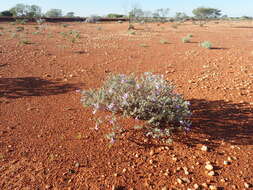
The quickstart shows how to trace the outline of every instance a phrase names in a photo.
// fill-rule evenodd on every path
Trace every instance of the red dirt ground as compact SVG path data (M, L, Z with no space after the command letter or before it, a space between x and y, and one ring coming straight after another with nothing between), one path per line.
M97 24L71 23L66 27L60 24L46 24L43 30L36 34L35 25L23 25L24 31L16 32L17 25L1 22L0 51L0 189L7 190L19 189L90 190L143 190L148 189L163 190L170 189L181 190L200 189L251 189L253 181L253 47L252 23L232 22L210 23L203 27L189 23L180 24L176 30L171 23L136 25L135 35L127 31L128 23L101 23ZM188 134L173 134L174 143L170 145L164 144L156 140L146 139L143 134L132 131L109 148L104 135L110 128L104 123L99 131L94 130L95 123L90 108L84 108L80 102L80 94L76 89L87 89L100 87L106 76L112 73L142 73L147 71L163 75L177 86L176 90L191 102L193 128ZM80 31L80 38L73 43L69 37L60 32L67 33L72 30ZM199 42L206 40L212 42L214 48L209 50L200 47ZM214 176L209 176L205 168L206 162L210 162L214 168ZM127 127L133 127L135 120L127 117L121 123ZM192 33L191 43L182 43L181 38ZM167 40L169 44L162 44L160 40ZM201 150L203 145L207 146L208 151ZM26 38L31 44L21 43ZM106 117L108 112L98 113ZM223 161L229 161L226 166Z

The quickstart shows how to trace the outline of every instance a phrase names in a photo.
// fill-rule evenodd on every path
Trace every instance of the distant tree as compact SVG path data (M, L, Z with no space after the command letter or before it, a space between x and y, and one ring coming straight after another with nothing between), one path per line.
M192 12L198 20L199 19L203 20L208 19L212 19L217 18L221 16L221 10L213 8L200 7L195 9Z
M75 13L73 12L69 12L64 16L67 17L75 17Z
M40 7L36 5L30 5L32 6L27 6L27 11L26 16L31 17L36 17L37 18L42 16L42 11Z
M62 10L60 9L50 9L50 10L46 12L45 16L48 17L62 17L63 13L62 15Z
M4 11L3 10L0 14L0 16L8 16L12 17L13 15L13 13L8 10Z
M190 17L185 14L186 13L180 12L176 12L176 14L174 18L175 18L175 21L183 21L189 18Z
M9 10L13 15L13 16L17 16L32 17L40 17L42 15L41 8L39 6L35 5L29 5L21 4L17 4Z
M163 22L167 19L169 11L169 8L160 8L162 9L158 9L154 11L153 16L155 18L162 22Z
M121 14L109 13L111 14L109 14L105 17L112 18L121 18L125 16Z

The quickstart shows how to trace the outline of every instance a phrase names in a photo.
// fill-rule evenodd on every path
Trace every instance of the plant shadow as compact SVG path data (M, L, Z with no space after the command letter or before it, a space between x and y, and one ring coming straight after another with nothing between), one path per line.
M35 77L24 77L22 78L0 78L0 98L3 97L11 99L15 99L24 97L37 96L45 96L61 94L76 90L80 84L79 85L73 84L62 84L64 83L50 81L43 79Z
M189 146L195 146L198 144L208 145L211 149L219 146L222 141L234 145L253 145L253 110L252 106L247 103L240 103L238 104L230 102L226 102L223 100L210 101L203 99L191 99L191 109L193 114L191 119L192 123L192 127L190 132L175 132L172 137L173 141L188 145ZM138 145L146 148L168 146L168 144L162 143L153 143L152 139L149 143L142 143L140 135L134 135L129 139Z
M251 106L247 103L241 103L237 104L229 102L225 102L224 100L208 101L204 99L190 99L191 105L191 109L193 113L192 118L192 129L191 131L192 135L187 136L187 141L186 138L178 140L184 143L193 145L198 144L207 144L214 147L220 145L216 142L223 141L231 144L238 145L253 145L253 110Z

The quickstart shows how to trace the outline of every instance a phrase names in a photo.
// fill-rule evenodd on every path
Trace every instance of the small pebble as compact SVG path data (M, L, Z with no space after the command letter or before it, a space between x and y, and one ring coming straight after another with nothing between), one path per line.
M230 163L231 162L225 161L224 160L224 165L229 165Z
M213 170L213 166L211 164L207 164L205 167L206 169L210 171Z
M202 152L203 151L208 151L208 147L204 145L201 147Z
M245 188L247 189L251 187L251 185L250 184L245 182L244 185Z
M195 190L199 189L199 185L198 184L194 184L194 186L193 186Z
M78 163L75 163L75 167L78 168L80 167L80 163L76 162Z
M214 176L215 174L215 172L214 171L210 171L209 173L208 171L208 176Z
M184 182L179 178L177 178L177 182L178 184L182 184Z
M153 156L154 154L154 150L151 150L149 154L151 155L149 156Z
M128 170L125 168L121 171L124 173Z
M205 183L202 183L202 186L206 188L209 186Z
M168 190L168 186L167 188L166 186L161 189L162 190Z
M211 190L217 190L217 187L213 185L210 185L209 188Z

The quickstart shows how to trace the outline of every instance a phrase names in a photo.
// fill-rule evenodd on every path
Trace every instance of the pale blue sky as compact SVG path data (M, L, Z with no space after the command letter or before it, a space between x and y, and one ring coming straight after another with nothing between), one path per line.
M175 12L184 12L191 16L191 10L197 7L202 6L208 7L217 8L221 9L223 14L226 14L230 16L253 16L253 0L195 0L2 0L0 11L6 10L12 7L18 3L30 4L34 4L38 5L43 8L43 13L52 8L57 8L62 9L64 13L72 11L76 13L76 15L81 16L88 16L93 14L102 16L108 13L125 13L129 10L136 4L144 10L154 10L160 8L170 8L170 16L174 16Z

